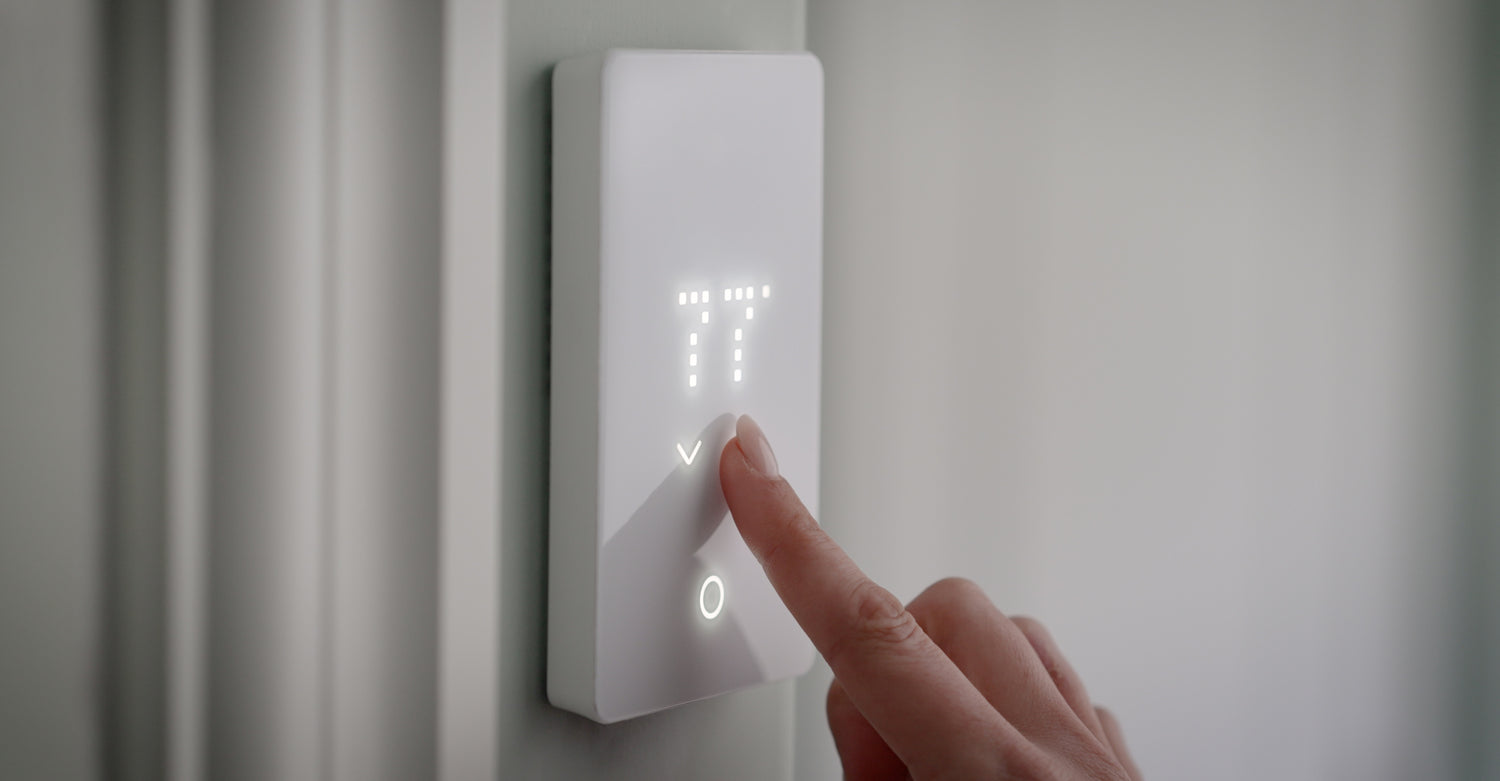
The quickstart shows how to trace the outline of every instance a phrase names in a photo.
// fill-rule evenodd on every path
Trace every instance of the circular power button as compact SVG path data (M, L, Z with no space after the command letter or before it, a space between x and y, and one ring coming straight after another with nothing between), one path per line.
M698 598L700 611L704 618L712 620L718 616L722 610L726 596L723 582L718 575L709 575L701 584Z

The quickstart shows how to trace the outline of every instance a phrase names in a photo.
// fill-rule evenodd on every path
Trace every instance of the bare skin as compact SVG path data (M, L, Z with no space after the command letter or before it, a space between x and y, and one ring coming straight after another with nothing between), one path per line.
M764 568L771 583L835 674L826 700L829 723L847 779L1102 779L1140 781L1141 775L1126 748L1119 725L1109 712L1093 705L1082 682L1043 626L1033 619L1007 617L970 581L952 577L935 583L907 605L866 576L813 519L788 483L779 476L774 455L758 425L743 416L720 458L720 478L730 510L745 541Z

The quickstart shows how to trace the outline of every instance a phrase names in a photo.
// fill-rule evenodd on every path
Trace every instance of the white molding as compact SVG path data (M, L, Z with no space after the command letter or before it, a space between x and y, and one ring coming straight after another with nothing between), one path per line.
M257 3L215 3L210 11L208 80L211 177L208 333L207 613L205 775L217 779L315 778L326 774L327 716L326 634L328 449L326 318L327 297L329 64L327 47L330 10L326 4L281 0Z
M329 460L326 513L329 546L325 563L325 683L328 693L328 780L393 781L432 777L436 768L439 542L439 413L441 358L442 7L437 4L412 4L403 0L338 2L330 27L329 221L326 387Z
M441 465L440 636L438 727L439 743L438 774L442 781L475 781L497 778L499 618L499 431L501 214L504 176L502 161L505 57L503 0L451 0L446 6L443 86L444 102Z
M215 778L493 778L495 774L498 620L498 325L502 2L463 0L447 5L281 1L246 5L205 0L168 0L167 102L168 359L167 724L168 777L175 781Z
M403 3L281 2L244 5L206 0L169 0L167 92L167 481L167 766L172 781L222 777L411 778L437 773L440 730L445 777L494 777L495 729L497 327L501 2L416 7ZM445 685L439 722L438 651L441 643ZM471 68L489 69L482 78L452 77Z
M171 781L198 781L204 777L206 610L207 393L208 253L211 186L208 141L208 99L209 67L207 0L176 0L169 8L167 88L167 304L167 521L166 755L167 778Z

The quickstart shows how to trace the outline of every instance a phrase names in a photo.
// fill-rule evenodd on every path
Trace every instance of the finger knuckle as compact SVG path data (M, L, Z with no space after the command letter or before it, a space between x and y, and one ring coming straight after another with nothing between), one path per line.
M1011 618L1012 622L1022 630L1028 637L1043 640L1050 639L1050 634L1043 623L1033 617L1027 616L1015 616Z
M854 626L828 651L829 663L833 665L856 649L880 649L906 646L922 631L915 619L892 593L872 581L865 580L856 585L850 595Z
M979 585L970 579L962 577L946 577L936 582L928 588L926 593L931 594L933 598L948 602L960 602L981 601L988 602L987 596Z
M1070 674L1070 669L1059 653L1050 633L1040 621L1026 616L1019 616L1011 619L1027 639L1050 679L1061 693L1070 701L1076 695L1081 695L1081 690Z
M861 628L872 632L884 632L887 628L903 625L909 617L902 603L888 590L869 580L863 580L854 586L850 600Z
M939 646L946 647L952 639L971 629L977 622L985 621L994 608L980 587L972 581L961 577L948 577L934 583L923 591L909 606L908 610L916 619L922 628Z

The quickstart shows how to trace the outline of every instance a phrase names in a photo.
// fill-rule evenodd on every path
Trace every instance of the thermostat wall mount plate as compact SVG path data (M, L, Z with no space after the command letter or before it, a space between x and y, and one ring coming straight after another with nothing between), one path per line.
M550 550L547 690L552 703L605 724L808 671L815 651L773 590L727 512L718 478L718 460L740 414L751 414L775 443L780 472L818 513L821 342L822 72L817 59L808 53L706 52L618 50L562 62L554 72Z

